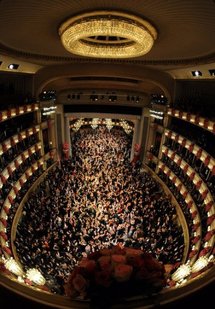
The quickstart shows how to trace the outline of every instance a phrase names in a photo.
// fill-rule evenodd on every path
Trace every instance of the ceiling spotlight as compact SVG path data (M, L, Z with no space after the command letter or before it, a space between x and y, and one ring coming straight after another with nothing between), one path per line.
M8 69L13 70L18 69L19 65L17 64L9 64L8 67Z
M198 77L198 76L202 76L202 72L197 70L193 71L192 70L192 75Z

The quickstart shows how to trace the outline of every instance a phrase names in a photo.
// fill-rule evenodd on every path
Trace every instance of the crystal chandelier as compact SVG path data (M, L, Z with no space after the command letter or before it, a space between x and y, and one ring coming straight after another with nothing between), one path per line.
M100 58L126 58L142 56L150 51L157 37L157 32L153 26L147 21L139 17L133 15L120 12L110 11L97 11L76 16L69 19L62 24L59 29L59 33L63 45L67 51L74 54L84 56Z

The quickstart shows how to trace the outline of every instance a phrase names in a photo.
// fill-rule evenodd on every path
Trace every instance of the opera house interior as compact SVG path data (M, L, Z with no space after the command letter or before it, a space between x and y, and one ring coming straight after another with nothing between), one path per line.
M0 5L0 230L0 298L1 308L111 308L180 308L184 305L198 308L214 301L215 265L215 42L215 0L178 1L146 0L119 1L105 0L1 0Z

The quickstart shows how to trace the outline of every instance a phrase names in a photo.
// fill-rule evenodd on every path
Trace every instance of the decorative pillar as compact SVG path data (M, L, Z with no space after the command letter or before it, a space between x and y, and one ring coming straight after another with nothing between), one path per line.
M149 141L150 123L150 116L149 109L147 108L143 108L142 112L141 121L141 127L142 131L141 138L140 146L141 145L140 159L143 163L145 160L146 154L148 147Z
M62 105L59 105L57 106L56 117L55 133L56 139L56 143L58 155L61 155L62 149L63 144L65 140L65 128L64 119L65 121L63 107Z
M50 148L56 148L56 139L55 130L56 118L55 114L53 114L48 121L48 136Z
M132 142L131 150L130 161L132 162L134 158L135 146L138 142L138 134L139 124L139 120L137 119L133 121L134 125L133 135Z
M162 149L165 142L165 128L169 125L170 119L170 118L167 113L167 109L164 113L163 125L164 129L162 135L160 145L158 156L158 160L159 158L158 162L161 160L162 156ZM157 165L155 171L157 173L159 172L158 163Z
M72 155L71 150L71 140L70 131L70 127L69 116L65 115L64 121L65 129L65 143L69 144L68 145L68 155L70 156Z

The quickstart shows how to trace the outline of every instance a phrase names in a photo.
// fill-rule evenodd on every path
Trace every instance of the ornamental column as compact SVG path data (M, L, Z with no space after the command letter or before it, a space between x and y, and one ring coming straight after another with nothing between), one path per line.
M71 142L70 129L70 125L69 116L65 114L64 122L65 128L65 143L69 144L68 145L68 149L69 155L70 156L72 155L71 150Z
M142 130L141 139L141 147L140 158L141 162L144 162L145 160L148 144L150 128L150 115L149 108L143 108L142 112L141 121L141 132Z

